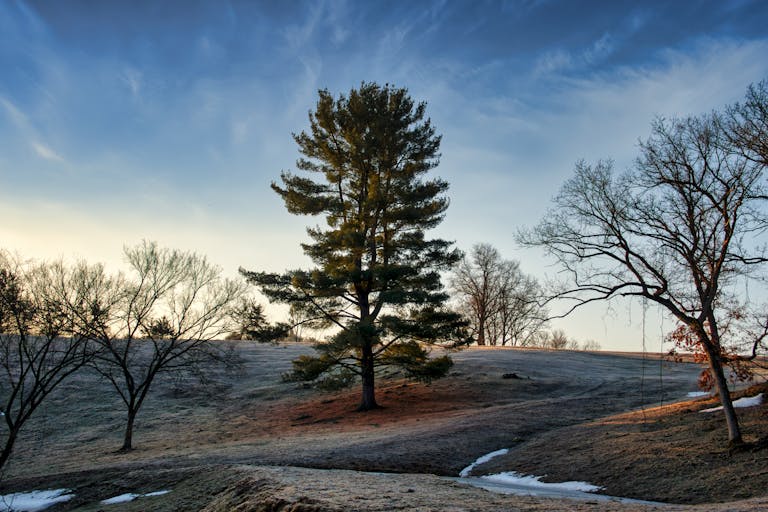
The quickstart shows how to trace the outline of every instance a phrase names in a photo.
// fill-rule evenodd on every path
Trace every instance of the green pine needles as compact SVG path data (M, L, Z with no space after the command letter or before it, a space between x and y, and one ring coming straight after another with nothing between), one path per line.
M307 228L312 242L301 245L316 267L277 274L240 271L272 301L294 304L307 313L305 319L333 325L336 332L327 342L316 345L318 356L294 360L293 379L310 380L331 376L336 372L356 372L362 379L361 411L376 408L374 381L376 367L387 365L401 367L408 376L425 382L445 375L453 364L448 356L429 357L429 344L449 345L463 340L465 323L459 315L444 308L447 297L439 275L462 257L449 241L426 238L425 231L441 223L450 200L445 196L449 183L428 174L438 164L440 139L425 114L426 103L415 104L405 89L366 83L335 100L327 90L320 90L316 110L309 114L310 130L293 136L303 156L296 163L302 174L281 173L282 184L272 183L272 188L282 197L289 212L299 215L323 215L328 226Z

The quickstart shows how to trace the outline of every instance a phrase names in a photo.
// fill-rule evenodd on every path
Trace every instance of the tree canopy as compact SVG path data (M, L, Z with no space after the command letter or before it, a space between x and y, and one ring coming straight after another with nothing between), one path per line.
M289 213L324 217L326 225L307 228L311 241L301 246L316 266L310 270L293 270L282 274L242 271L243 275L273 301L300 305L318 319L334 325L338 332L326 343L317 345L319 356L295 361L297 375L308 379L343 368L362 376L362 410L375 408L374 375L376 364L399 365L409 376L426 380L443 375L451 365L448 357L430 359L423 344L449 340L459 335L463 323L460 316L443 308L447 297L441 283L440 272L448 269L462 257L448 240L428 239L425 232L441 223L449 203L445 195L449 183L427 174L438 165L440 140L426 114L426 103L414 103L406 89L365 83L335 99L328 90L321 90L315 110L309 114L310 131L293 135L302 156L296 163L302 174L281 173L281 184L273 183L272 187L282 198Z

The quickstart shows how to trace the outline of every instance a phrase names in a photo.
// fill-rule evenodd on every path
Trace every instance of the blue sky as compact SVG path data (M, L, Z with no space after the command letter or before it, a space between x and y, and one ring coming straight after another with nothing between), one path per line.
M310 219L290 216L268 185L283 170L292 170L298 154L290 133L305 130L320 87L339 94L367 80L407 87L415 99L427 101L429 114L443 139L441 164L436 172L451 183L451 208L435 235L455 240L466 251L476 242L489 242L540 278L553 273L536 252L519 250L513 240L516 227L536 223L577 159L614 158L619 169L630 165L655 116L698 114L742 98L747 85L768 77L768 3L759 0L651 2L538 0L434 2L312 1L305 2L167 1L4 1L0 6L0 245L32 258L81 257L120 266L122 246L147 238L167 246L199 251L234 276L238 267L279 271L308 264L299 247ZM639 307L619 304L610 309L595 307L559 324L575 337L596 339L608 348L639 349Z

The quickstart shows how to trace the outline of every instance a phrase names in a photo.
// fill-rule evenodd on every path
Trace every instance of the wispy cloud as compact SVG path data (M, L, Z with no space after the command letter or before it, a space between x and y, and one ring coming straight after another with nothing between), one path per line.
M646 27L649 22L651 18L650 12L646 10L639 9L632 12L628 17L627 22L625 27L628 32L633 34Z
M570 53L562 49L557 49L545 53L537 59L534 68L533 75L537 77L554 73L570 68L572 65L573 59Z
M518 204L521 222L533 222L543 211L542 199L553 195L562 179L570 174L573 163L579 159L614 158L619 169L631 164L637 153L637 140L647 135L654 116L682 116L702 113L742 98L748 84L768 76L768 63L761 56L768 53L768 39L749 42L704 40L691 52L664 52L658 63L635 67L622 67L577 78L561 78L548 82L546 91L540 91L533 101L521 101L507 94L485 98L450 97L450 104L463 115L445 136L443 168L450 172L462 194L453 199L454 211L465 206L464 198L474 193L477 198L493 191L476 192L495 177L503 181L495 190L506 190L508 204ZM474 173L470 180L460 169L471 165L476 171L482 165L474 162L483 162L488 176L479 181ZM464 213L472 219L477 203L468 203ZM502 215L494 229L501 231L506 221ZM518 180L525 180L526 186L521 187Z
M346 23L346 14L351 10L346 0L339 0L328 4L328 11L326 19L331 31L331 40L335 46L339 46L346 42L349 37L351 32Z
M39 35L47 35L48 29L46 25L34 9L24 0L16 0L13 4L22 17L27 28Z
M12 102L6 98L0 97L0 102L7 115L15 126L20 129L26 130L30 129L28 117Z
M304 47L310 43L315 34L317 26L321 22L323 13L323 6L320 2L316 2L312 7L301 22L286 27L282 32L283 37L288 44L289 48L295 51Z
M614 49L614 44L612 36L610 34L606 33L597 40L588 48L582 53L582 58L586 63L591 64L598 62L610 55Z
M46 160L55 162L64 163L65 159L55 151L48 146L38 141L32 140L30 144L35 153L40 157Z
M579 52L574 52L559 48L552 50L546 52L536 59L532 75L536 78L544 76L563 73L574 70L578 71L583 68L597 65L610 55L615 50L616 44L615 39L608 33L606 33Z
M133 98L138 99L142 90L143 82L143 75L141 71L130 67L127 67L123 72L121 78L127 86L132 94Z
M0 97L0 105L10 120L18 135L29 144L29 146L37 156L49 161L61 163L65 162L65 159L48 145L41 141L40 135L31 122L29 116L7 98Z

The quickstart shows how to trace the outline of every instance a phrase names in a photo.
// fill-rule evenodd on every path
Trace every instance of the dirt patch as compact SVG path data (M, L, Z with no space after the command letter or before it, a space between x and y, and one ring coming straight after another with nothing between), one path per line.
M469 386L458 386L453 382L437 382L430 385L410 382L400 378L389 378L378 387L377 394L380 408L362 412L356 410L360 400L360 394L357 389L331 393L318 394L289 407L274 405L269 408L267 414L267 429L272 432L283 432L287 429L307 434L343 429L349 432L395 426L399 428L411 424L429 420L436 416L444 417L452 412L478 407L485 408L498 405L499 396L486 396ZM512 393L520 389L513 391L511 386L506 386L506 390Z

